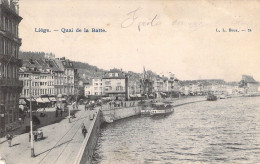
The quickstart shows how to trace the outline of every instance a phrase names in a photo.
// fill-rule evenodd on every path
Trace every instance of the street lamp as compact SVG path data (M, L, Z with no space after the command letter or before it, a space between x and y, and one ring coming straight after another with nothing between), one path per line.
M68 106L69 113L69 117L68 115L69 119L69 123L71 123L71 117L70 112L70 108Z
M32 97L31 88L32 82L31 73L30 76L30 83L29 87L30 93L30 134L31 138L30 136L31 148L31 157L35 157L34 150L34 148L33 137L34 139L33 134L33 129L32 114Z

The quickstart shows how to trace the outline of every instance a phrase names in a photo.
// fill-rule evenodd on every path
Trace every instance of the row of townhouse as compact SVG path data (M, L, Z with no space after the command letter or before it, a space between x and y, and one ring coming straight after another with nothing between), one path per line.
M175 96L179 94L180 90L180 82L175 76L175 75L170 72L164 75L159 76L154 73L150 71L144 71L142 80L143 94L148 96L150 97L154 97L158 98L168 96Z
M182 81L181 83L182 85L180 91L185 95L200 95L210 93L212 93L216 95L227 94L229 95L234 94L256 93L259 92L259 82L258 82L251 76L247 75L243 75L241 80L240 83L234 82L229 83L224 81L225 80L217 79L197 80L192 80Z
M51 58L53 59L47 58L33 59L29 59L23 58L23 64L19 71L19 78L23 83L23 88L20 97L28 99L30 98L30 86L31 88L31 94L33 98L41 97L46 95L50 96L65 95L69 96L75 94L75 71L73 66L73 62L64 58Z
M111 97L124 99L128 99L132 97L139 97L142 95L146 97L152 96L153 97L159 97L168 95L168 96L174 92L179 92L179 80L172 75L170 77L154 75L149 77L146 75L138 74L130 71L126 73L121 70L113 69L104 74L97 76L93 76L90 80L89 84L85 85L85 96L93 96L91 95L100 96L107 96Z

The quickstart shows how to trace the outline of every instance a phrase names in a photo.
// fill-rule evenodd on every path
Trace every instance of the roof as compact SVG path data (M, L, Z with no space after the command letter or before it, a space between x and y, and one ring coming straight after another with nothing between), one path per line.
M90 82L90 80L82 78L81 78L78 80L83 82L83 84L91 83Z
M48 63L50 68L54 71L57 72L62 72L63 71L62 68L59 67L54 60L50 60L46 61L50 63Z
M115 71L109 71L108 73L107 71L103 77L103 79L125 79L126 77L124 73L123 72Z
M258 83L252 76L246 75L242 75L242 80L243 80L248 83Z
M55 59L55 62L57 66L58 66L60 70L64 71L65 69L63 65L61 60Z
M70 68L74 69L73 62L67 59L65 60L60 60L64 68Z

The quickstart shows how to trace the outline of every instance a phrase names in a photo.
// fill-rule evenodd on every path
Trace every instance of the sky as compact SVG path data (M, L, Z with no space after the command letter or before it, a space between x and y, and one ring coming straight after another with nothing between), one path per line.
M52 52L58 57L65 57L72 60L84 62L94 65L107 70L114 68L121 68L126 71L133 71L141 73L144 67L158 73L173 72L180 80L201 79L223 79L227 81L240 81L243 74L251 75L260 82L260 1L210 1L206 0L186 1L161 1L157 0L145 1L118 1L54 0L19 0L20 15L23 19L20 24L19 29L19 34L22 39L22 45L20 49L23 51L35 51ZM52 32L47 33L37 32L39 28L48 29ZM107 32L91 32L92 28L99 29L103 29ZM73 32L63 33L62 28L69 29L73 28ZM86 28L90 32L76 32L77 28L82 29ZM229 28L236 29L240 32L228 32ZM251 32L247 31L251 28Z

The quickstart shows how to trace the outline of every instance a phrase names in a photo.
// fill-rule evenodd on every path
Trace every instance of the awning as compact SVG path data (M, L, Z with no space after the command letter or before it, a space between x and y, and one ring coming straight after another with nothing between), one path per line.
M62 98L62 94L58 94L57 96L58 98Z
M24 99L19 99L19 104L21 105L25 105L26 103Z
M26 98L27 101L30 101L30 98ZM32 100L32 101L36 101L33 97Z
M49 97L49 100L52 102L56 102L56 98L52 97Z
M66 99L64 98L58 98L57 101L66 101Z
M40 97L35 100L39 103L44 103L42 99L42 97L41 99Z
M111 100L111 98L109 97L104 97L101 99L106 100Z
M136 96L138 97L142 97L141 94L137 94Z
M135 96L131 94L129 96L130 98L134 98Z
M49 103L50 102L48 98L40 98L40 97L35 100L39 103Z
M48 98L46 97L42 98L40 99L42 99L44 103L49 103L50 102Z

